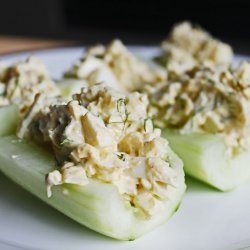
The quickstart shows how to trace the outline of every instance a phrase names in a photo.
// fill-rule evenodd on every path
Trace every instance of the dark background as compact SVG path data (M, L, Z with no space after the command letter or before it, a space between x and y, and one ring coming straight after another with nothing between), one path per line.
M185 20L189 20L205 28L215 36L233 45L237 52L244 53L250 53L250 3L242 1L201 1L195 4L188 1L182 3L182 1L163 1L153 0L149 1L131 0L124 1L104 0L40 0L1 0L0 25L0 34L36 37L43 38L54 38L79 41L83 44L88 44L100 42L107 42L115 37L121 38L126 44L158 44L167 34L173 24Z

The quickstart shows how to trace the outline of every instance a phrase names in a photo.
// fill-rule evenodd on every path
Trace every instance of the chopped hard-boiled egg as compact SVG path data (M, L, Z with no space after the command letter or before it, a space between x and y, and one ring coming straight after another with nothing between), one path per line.
M178 129L182 134L186 134L194 132L206 132L219 135L223 137L225 142L228 147L228 155L232 155L241 149L245 149L249 145L250 141L250 87L249 80L250 68L249 63L244 62L235 68L230 68L210 67L202 65L195 67L191 70L175 78L175 80L169 81L157 86L147 86L146 91L149 95L151 106L151 111L155 118L155 123L162 128L166 127Z
M192 26L189 22L184 22L175 26L166 40L162 42L162 46L164 53L162 60L165 61L168 71L168 75L171 79L172 76L178 75L186 71L191 69L195 66L202 64L223 65L228 65L232 63L233 53L232 49L229 45L222 42L214 38L208 33L200 28Z
M18 104L21 114L24 114L34 100L35 95L38 93L44 93L49 96L55 96L60 94L54 83L50 78L45 66L38 58L34 57L30 57L25 61L21 61L13 64L9 66L0 63L0 93L2 93L0 96L0 106L5 106L11 104Z
M144 84L149 83L161 81L161 80L166 78L166 73L161 69L153 70L144 62L135 57L122 43L120 40L115 40L105 47L106 46L99 45L91 48L87 51L85 56L74 64L72 68L67 72L65 73L65 77L83 79L87 81L91 85L100 82L104 81L108 83L111 87L120 91L132 91L140 89Z
M100 84L85 88L80 93L75 95L74 100L67 103L60 103L40 106L39 100L43 100L42 94L37 97L29 112L27 117L23 119L18 136L35 138L39 143L47 143L53 148L61 168L48 174L47 179L47 190L50 197L52 186L66 183L82 185L88 185L91 178L107 183L113 184L123 196L127 200L134 206L144 212L146 216L151 216L160 211L164 200L169 199L176 191L179 176L177 171L171 167L171 160L168 153L170 149L167 141L160 136L160 130L154 128L148 113L148 100L146 95L137 93L125 94L117 92L104 84Z

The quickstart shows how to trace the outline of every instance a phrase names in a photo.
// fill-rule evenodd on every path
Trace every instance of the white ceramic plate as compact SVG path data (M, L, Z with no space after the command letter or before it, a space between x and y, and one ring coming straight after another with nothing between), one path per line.
M0 250L26 249L35 250L52 250L56 249L65 250L92 249L110 250L115 249L141 249L167 249L171 250L180 249L191 250L220 249L245 249L250 248L250 183L230 193L222 193L194 180L187 179L188 189L180 208L176 214L166 224L137 240L132 242L120 242L100 235L76 223L39 200L9 180L0 173ZM58 78L61 76L62 72L69 68L73 61L81 56L83 50L80 48L62 48L57 49L28 53L22 53L3 56L0 58L10 62L14 60L25 59L29 54L34 54L40 57L47 65L53 77ZM132 47L131 49L144 57L148 57L156 54L159 50L154 47ZM239 55L236 60L243 59Z

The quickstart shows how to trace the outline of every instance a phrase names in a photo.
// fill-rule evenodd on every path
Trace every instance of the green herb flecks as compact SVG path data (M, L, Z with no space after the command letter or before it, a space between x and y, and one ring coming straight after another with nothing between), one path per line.
M117 110L120 114L121 117L123 121L124 126L124 128L128 120L129 114L127 108L127 103L126 99L122 98L120 98L117 102Z
M66 138L61 142L60 141L60 146L68 146L74 143L74 141L70 139Z
M122 154L117 154L117 156L120 160L125 161L125 154L121 153Z

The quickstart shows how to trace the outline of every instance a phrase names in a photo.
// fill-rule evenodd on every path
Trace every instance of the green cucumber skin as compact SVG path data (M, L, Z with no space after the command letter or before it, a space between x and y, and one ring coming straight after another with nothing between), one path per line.
M10 106L6 106L0 107L0 136L4 136L14 134L16 131L19 119L18 120L19 114L18 106L14 105L8 105Z
M247 163L250 162L250 149L240 154L229 160L225 156L226 147L222 139L218 136L210 134L200 134L196 133L185 135L178 134L178 132L165 129L163 132L163 136L169 141L171 147L184 162L184 170L186 174L207 184L221 191L225 192L230 191L250 180L250 168Z
M16 136L0 137L0 170L15 182L42 200L74 220L87 227L93 230L110 237L121 240L133 240L150 231L164 222L175 213L176 208L180 203L186 188L184 181L184 174L180 182L178 188L178 192L173 200L166 203L166 210L151 219L145 219L128 204L126 204L114 186L96 181L92 181L87 185L82 187L75 185L68 185L57 186L53 188L53 194L51 198L47 198L45 186L45 177L47 173L55 169L55 162L52 155L32 143L21 141Z

